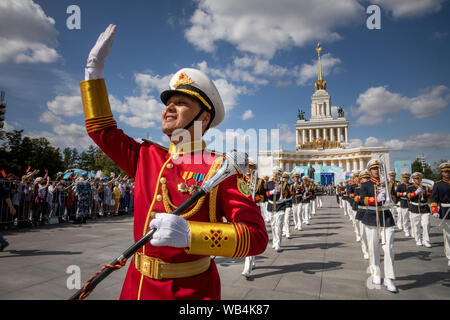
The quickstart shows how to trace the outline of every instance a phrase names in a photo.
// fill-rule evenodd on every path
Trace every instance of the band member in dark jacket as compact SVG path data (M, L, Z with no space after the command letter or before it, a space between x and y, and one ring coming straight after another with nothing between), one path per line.
M398 184L396 190L397 199L399 200L398 205L397 211L398 215L397 222L397 228L404 231L406 237L410 237L409 226L409 219L410 221L409 212L409 200L406 195L410 184L409 182L410 174L406 172L402 174L402 183Z
M357 212L355 216L355 224L359 231L361 247L363 254L365 260L369 259L369 255L367 245L367 237L365 227L362 222L364 214L366 211L366 207L361 205L361 198L360 194L361 184L362 184L370 180L371 176L368 170L363 170L359 176L360 182L358 186L355 191L354 202L357 207Z
M368 243L370 264L373 283L377 285L381 284L380 253L379 232L381 232L381 238L383 243L382 248L384 252L384 274L385 272L384 284L389 292L398 292L393 281L395 279L394 266L394 254L393 250L395 221L389 208L383 206L386 199L386 189L380 186L380 176L379 171L381 164L379 160L374 159L369 162L367 167L371 175L371 180L361 184L360 194L361 202L366 208L366 212L363 217L363 222L366 228Z
M431 196L431 210L434 217L446 220L442 222L443 233L444 239L444 246L445 254L448 260L448 265L450 268L450 162L445 162L440 165L441 175L442 173L443 178L442 180L434 184Z
M276 250L277 252L281 252L282 226L284 221L284 217L286 205L281 190L282 185L280 180L282 171L278 167L274 167L272 171L273 173L273 179L267 182L266 189L266 195L268 199L268 203L267 210L271 217L272 241L273 243L272 248Z
M409 200L409 211L411 223L412 234L415 239L418 246L424 246L431 249L431 247L429 236L430 222L430 208L427 203L431 195L431 189L427 186L422 186L421 182L423 177L422 173L416 171L412 176L414 183L407 188L407 196ZM422 233L420 229L420 224L422 227Z

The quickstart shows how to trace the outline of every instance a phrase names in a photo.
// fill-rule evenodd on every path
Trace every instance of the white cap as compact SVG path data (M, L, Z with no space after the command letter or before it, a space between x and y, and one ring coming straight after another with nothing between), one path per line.
M421 179L423 178L423 174L419 172L414 172L411 177L414 179L415 178L421 178Z
M184 93L197 99L201 104L212 116L212 121L210 127L214 127L220 124L223 120L225 116L225 111L223 103L219 93L215 85L206 74L199 70L190 68L183 68L175 73L175 74L171 79L169 83L170 89L162 92L160 96L162 102L167 106L167 102L172 95L176 93Z

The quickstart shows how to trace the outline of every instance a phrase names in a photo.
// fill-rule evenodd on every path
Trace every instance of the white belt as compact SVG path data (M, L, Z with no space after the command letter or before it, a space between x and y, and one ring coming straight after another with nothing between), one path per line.
M358 209L367 210L372 210L376 211L377 209L377 207L375 206L358 206ZM384 210L390 210L391 208L384 207L380 206L378 206L378 209L379 211Z
M410 204L417 206L419 206L419 203L417 203L410 201ZM421 203L420 206L423 207L421 206L426 206L429 204L425 203Z
M440 206L446 208L450 207L450 203L441 203Z
M281 199L277 201L276 200L276 204L280 204L285 202L287 200L285 199ZM269 200L267 201L271 204L273 204L273 201Z

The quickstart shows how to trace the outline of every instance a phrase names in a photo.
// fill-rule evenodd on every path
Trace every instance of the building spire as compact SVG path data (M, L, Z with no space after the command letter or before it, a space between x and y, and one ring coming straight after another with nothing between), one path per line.
M315 87L316 91L319 90L326 90L326 81L323 80L322 75L322 69L321 65L320 54L322 50L322 46L318 42L316 49L316 50L318 54L318 80L319 81L315 82Z

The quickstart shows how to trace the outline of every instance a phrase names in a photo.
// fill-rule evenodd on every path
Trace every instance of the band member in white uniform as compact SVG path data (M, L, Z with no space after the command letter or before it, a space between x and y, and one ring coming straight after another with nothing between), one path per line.
M365 206L361 205L361 201L360 192L361 184L366 182L370 180L371 176L368 170L363 170L360 174L359 178L360 182L358 186L355 191L354 202L357 207L357 212L355 216L355 224L359 234L361 247L363 254L364 259L369 259L369 255L367 245L367 239L365 226L362 222L364 214L366 210Z
M406 194L409 200L409 212L411 224L412 234L416 242L416 245L431 248L429 236L430 224L430 208L427 203L431 196L431 189L427 186L422 186L422 180L423 176L421 172L416 172L411 175L414 184L409 187ZM402 194L404 197L405 193Z
M281 192L281 183L280 179L281 171L278 167L274 167L272 171L273 173L273 178L267 184L266 191L266 195L268 199L268 204L267 209L271 216L272 242L273 243L272 248L276 250L277 252L281 252L282 228L284 220L285 208L285 202L283 196Z
M393 280L395 279L394 266L394 253L393 249L394 237L394 229L395 223L394 218L389 208L384 206L386 199L386 187L380 187L380 173L379 169L382 164L377 159L373 159L368 163L367 167L372 177L371 180L361 184L360 192L361 202L367 208L362 219L366 229L369 253L370 268L372 275L372 282L377 285L381 284L380 253L380 249L383 249L384 255L384 271L385 277L383 283L387 288L387 290L394 293L398 292ZM382 243L380 245L380 236Z
M405 237L410 237L409 224L410 226L409 220L410 222L409 211L409 200L407 196L407 192L410 185L409 180L410 174L406 172L402 174L402 183L398 184L396 190L396 194L399 201L397 209L397 228L404 231Z
M448 260L448 267L450 267L450 162L445 162L440 165L440 168L443 179L434 184L431 197L431 210L433 214L433 217L443 219L440 223L443 229L444 244L444 248L445 254Z
M310 207L311 193L309 189L309 178L303 175L302 180L303 195L302 198L302 212L301 210L303 223L307 225L309 224L310 216Z
M246 175L244 179L249 186L253 199L260 209L260 211L264 219L263 210L263 203L265 194L264 183L263 179L258 178L257 171L257 165L255 161L251 158L249 158L249 167ZM242 273L248 280L250 278L252 270L256 267L255 258L254 256L245 256L244 269Z
M290 218L292 215L292 206L293 188L293 184L289 182L290 175L286 172L284 172L282 176L282 192L285 203L285 211L283 227L283 235L288 239L292 238L291 237L290 232Z
M292 175L293 185L293 191L294 193L292 201L292 206L294 225L294 229L301 231L302 229L302 202L303 189L299 180L300 174L297 172Z

